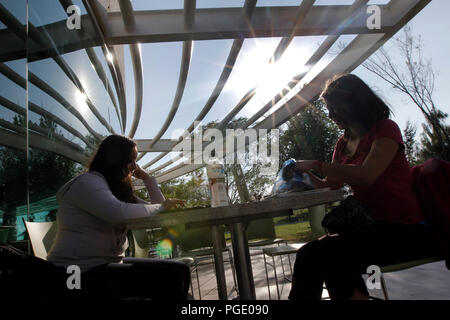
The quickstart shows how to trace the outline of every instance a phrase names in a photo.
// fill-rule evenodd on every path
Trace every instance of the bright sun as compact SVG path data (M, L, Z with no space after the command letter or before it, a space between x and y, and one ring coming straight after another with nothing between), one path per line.
M290 80L297 74L301 72L304 68L302 56L299 49L287 50L279 61L275 63L268 63L276 47L277 43L270 42L262 43L258 41L256 45L242 53L243 57L239 60L239 64L235 66L233 76L230 80L230 87L236 94L241 95L251 88L258 86L257 93L260 100L267 101L272 98L284 88L287 88Z

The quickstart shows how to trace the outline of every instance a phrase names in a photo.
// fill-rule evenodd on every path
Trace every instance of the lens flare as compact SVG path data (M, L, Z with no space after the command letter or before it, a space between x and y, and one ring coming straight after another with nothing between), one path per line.
M173 242L169 239L164 239L160 241L159 242L156 247L156 252L159 258L169 258L172 256L173 250Z
M168 233L172 236L176 238L180 235L179 234L175 229L170 228L168 231Z

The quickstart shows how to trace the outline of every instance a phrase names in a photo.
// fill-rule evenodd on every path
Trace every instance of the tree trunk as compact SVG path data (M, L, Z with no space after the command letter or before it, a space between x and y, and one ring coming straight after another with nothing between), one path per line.
M242 169L241 165L239 164L233 164L232 167L232 171L236 185L239 195L242 204L250 201L250 197L248 189Z

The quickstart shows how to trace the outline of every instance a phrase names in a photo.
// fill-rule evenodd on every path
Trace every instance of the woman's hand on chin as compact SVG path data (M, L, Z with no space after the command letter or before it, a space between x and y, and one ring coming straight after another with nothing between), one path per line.
M150 178L149 174L138 165L136 165L136 167L134 171L132 173L133 176L138 179L145 180Z

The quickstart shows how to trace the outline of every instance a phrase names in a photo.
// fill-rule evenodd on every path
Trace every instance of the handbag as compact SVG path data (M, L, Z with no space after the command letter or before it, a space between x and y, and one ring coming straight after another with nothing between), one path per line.
M374 225L374 221L369 208L356 199L352 196L348 196L345 200L343 200L339 206L333 209L327 214L325 216L321 224L329 234L361 234L370 231Z

